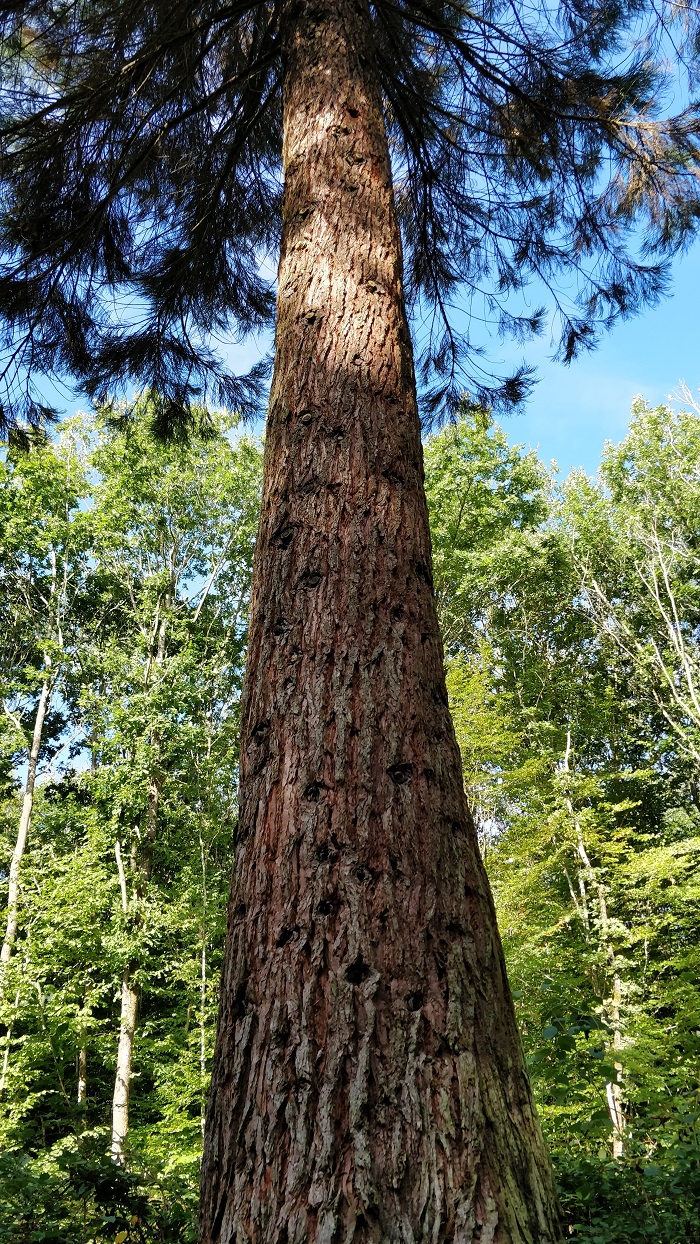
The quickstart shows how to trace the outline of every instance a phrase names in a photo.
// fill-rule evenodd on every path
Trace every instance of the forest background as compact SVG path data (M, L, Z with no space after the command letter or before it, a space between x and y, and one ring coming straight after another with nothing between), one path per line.
M126 418L99 412L68 419L56 439L4 450L0 467L1 831L8 924L0 988L0 1241L191 1241L236 817L238 698L245 658L247 605L262 467L262 444L222 416L203 413L190 444L161 444L150 435L157 399L144 397ZM424 445L435 571L453 712L467 787L496 901L530 1072L556 1168L568 1236L584 1244L668 1244L700 1238L699 968L700 950L700 412L686 393L685 410L636 403L626 439L605 449L596 479L574 470L562 484L534 453L514 445L487 413L466 413ZM110 1125L124 1006L133 1008L133 1045L120 1108L129 1132L117 1146Z

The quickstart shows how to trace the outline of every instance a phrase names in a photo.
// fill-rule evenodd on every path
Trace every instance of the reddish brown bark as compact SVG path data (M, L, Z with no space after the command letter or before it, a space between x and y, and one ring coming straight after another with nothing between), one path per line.
M550 1244L559 1237L550 1172L527 1084L489 889L463 792L460 761L447 706L441 645L431 584L431 557L411 350L401 284L401 256L379 92L373 74L367 7L352 0L302 0L293 10L285 83L284 208L275 369L267 431L263 504L253 589L249 655L243 709L240 816L217 1046L203 1162L202 1244L324 1244L375 1241Z

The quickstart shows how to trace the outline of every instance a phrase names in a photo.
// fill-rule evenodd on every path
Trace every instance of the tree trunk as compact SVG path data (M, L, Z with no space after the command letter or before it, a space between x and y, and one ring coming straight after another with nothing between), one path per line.
M10 1048L13 1033L14 1021L17 1015L21 994L21 990L18 988L15 995L12 1018L7 1027L5 1041L5 1045L0 1073L0 1101L4 1095L7 1080L7 1076L9 1064Z
M626 1127L626 1119L623 1101L621 1084L622 1076L622 1065L616 1060L615 1065L617 1074L616 1081L608 1083L606 1087L606 1095L609 1113L613 1129L613 1156L618 1159L624 1155L624 1135ZM611 1015L613 1026L613 1048L616 1053L622 1049L622 1038L620 1028L621 981L619 975L615 972L613 983L613 993Z
M581 823L575 809L571 795L567 792L564 800L576 832L576 848L592 894L597 895L600 937L608 964L613 970L613 993L610 1005L611 1017L613 1025L613 1049L618 1052L623 1047L620 1026L621 980L615 968L615 951L609 936L608 907L605 887L599 879L586 849ZM606 1099L613 1132L612 1138L613 1156L618 1159L624 1152L624 1133L626 1125L621 1085L622 1065L616 1061L617 1080L606 1084ZM583 873L579 870L579 879L585 938L589 942L590 926L587 897ZM572 749L571 731L568 730L563 766L565 772L570 772L570 756ZM595 973L592 984L601 998L605 1000L606 989L604 981L596 986Z
M124 967L122 980L120 1029L113 1099L111 1153L114 1161L124 1164L124 1148L129 1126L129 1102L132 1073L132 1063L140 996L140 988L132 982L136 965L130 963ZM136 842L132 843L131 870L134 896L138 899L142 898L153 869L153 855L157 837L159 812L163 778L156 765L149 778L148 799L139 839L140 849ZM159 603L155 626L156 643L149 653L143 679L144 688L148 689L153 666L161 667L165 656L165 643L168 620L168 611L172 604L173 587L171 582L165 596L166 611L161 616ZM129 906L126 877L119 840L116 841L115 850L120 886L123 914L128 915ZM160 759L160 733L153 728L150 733L151 744L158 760Z
M124 1163L124 1150L129 1124L129 1102L131 1079L133 1045L138 1013L138 989L132 984L130 967L126 967L123 973L121 999L120 1031L112 1111L112 1130L110 1151L114 1161L120 1164Z
M431 556L411 348L403 301L400 244L366 0L301 0L290 11L284 95L284 197L275 366L266 438L264 490L252 596L248 663L242 710L240 817L214 1071L203 1159L201 1240L207 1244L348 1244L363 1241L541 1244L560 1238L552 1180L526 1076L489 889L462 786L460 759L449 714L431 573Z
M77 1100L79 1107L85 1107L87 1102L87 1050L88 1026L90 1003L90 989L86 988L83 1000L83 1018L81 1026L80 1044L76 1060Z
M77 1100L79 1105L84 1105L87 1097L87 1052L85 1044L81 1044L77 1057L77 1064L76 1068L77 1074Z
M207 986L207 919L208 897L207 884L206 857L203 838L201 832L199 836L202 883L202 918L200 928L201 945L200 950L200 1010L199 1019L201 1104L200 1125L202 1134L204 1138L206 1111L206 1084L207 1062L206 1056Z
M19 879L21 864L26 848L32 815L37 771L44 724L50 703L53 684L47 677L42 686L38 703L28 761L28 766L20 820L17 837L11 861L9 876L6 929L0 955L0 997L2 993L6 966L10 960L18 926L19 896Z
M124 1148L129 1126L129 1103L134 1039L138 1015L138 992L132 981L132 965L125 965L122 976L120 1026L112 1110L112 1123L110 1151L114 1162L124 1164ZM123 914L127 916L129 907L126 877L119 839L115 844L115 856L117 865Z

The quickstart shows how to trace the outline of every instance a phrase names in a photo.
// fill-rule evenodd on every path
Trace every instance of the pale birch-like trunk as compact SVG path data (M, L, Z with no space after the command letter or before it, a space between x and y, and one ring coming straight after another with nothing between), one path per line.
M203 839L200 832L199 838L202 875L202 916L201 931L200 986L200 1017L199 1021L200 1041L200 1070L201 1092L200 1125L202 1136L204 1136L206 1107L206 998L207 976L207 901L206 860Z
M77 1100L79 1105L83 1105L86 1101L87 1097L87 1052L86 1047L83 1043L79 1050L77 1058Z
M0 998L2 993L6 968L10 960L18 928L20 877L21 865L26 849L33 811L36 778L44 724L51 700L53 682L48 676L43 683L39 699L28 760L28 766L18 832L10 865L6 927L0 955Z
M9 1063L10 1044L14 1025L12 1020L8 1026L6 1036L6 1045L3 1053L2 1066L0 1073L0 1101L4 1094L7 1078ZM19 1005L21 991L17 989L14 1001L13 1014L16 1015Z
M613 1127L613 1156L617 1158L622 1157L624 1152L624 1134L626 1122L622 1099L621 1079L622 1075L622 1066L619 1061L615 1061L615 1067L617 1075L616 1081L606 1084L606 1097L610 1116ZM616 973L614 977L611 1016L613 1023L613 1050L617 1052L621 1049L622 1042L619 1024L620 1019L621 983L620 976Z
M123 1165L125 1160L124 1151L129 1125L129 1101L131 1080L133 1047L138 1011L138 989L132 984L130 967L125 967L122 980L120 1030L112 1110L112 1132L110 1149L112 1157L118 1164Z
M129 1126L129 1101L131 1080L133 1045L138 1013L138 992L132 981L132 967L128 963L122 972L120 1030L112 1108L112 1126L110 1150L113 1160L120 1164L124 1163L124 1149ZM115 844L115 855L119 877L123 914L128 914L128 897L126 876L121 851L121 845L118 840Z
M601 937L608 962L613 968L615 960L614 950L609 935L607 900L605 888L597 876L586 848L581 824L570 795L567 790L566 806L573 823L576 835L576 849L584 872L579 872L579 882L581 897L581 910L587 942L590 934L590 926L584 875L597 901ZM615 1082L609 1082L606 1086L606 1100L613 1133L613 1155L617 1158L622 1156L624 1151L624 1132L626 1125L621 1089L622 1067L616 1060L615 1065L617 1077ZM622 1046L620 1023L621 980L616 970L613 977L613 991L610 1011L613 1024L613 1051L619 1051ZM568 730L563 766L565 772L570 772L571 734ZM574 897L570 881L570 891Z
M118 1164L124 1164L124 1150L129 1127L129 1104L134 1043L137 1024L140 989L134 981L134 964L127 964L122 972L120 1030L112 1109L111 1155ZM139 858L135 845L132 851L131 870L136 894L140 896L151 875L153 850L157 834L162 778L156 771L150 778L144 837ZM165 655L165 644L169 608L172 604L173 590L172 585L165 598L166 612L156 618L155 630L157 638L155 649L149 656L144 675L144 687L148 688L152 668L161 666ZM115 844L115 854L119 876L123 914L128 915L129 903L125 871L121 851L121 845L118 840ZM152 731L151 740L157 753L160 746L160 737L156 731Z

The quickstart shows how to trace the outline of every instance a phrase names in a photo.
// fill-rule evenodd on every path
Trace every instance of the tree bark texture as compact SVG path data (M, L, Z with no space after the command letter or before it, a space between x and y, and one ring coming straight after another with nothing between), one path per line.
M380 96L373 69L369 14L365 0L302 0L289 10L284 102L284 196L275 365L266 439L263 499L253 587L248 663L242 710L240 814L219 1023L202 1173L202 1244L355 1244L364 1241L549 1244L560 1237L551 1175L527 1081L491 898L463 790L460 759L448 710L439 630L431 582L431 554L411 347L402 291L401 252Z

